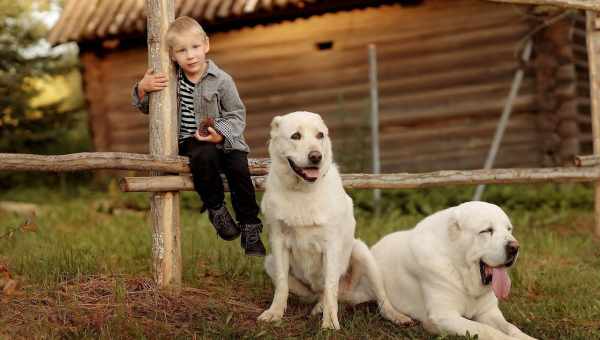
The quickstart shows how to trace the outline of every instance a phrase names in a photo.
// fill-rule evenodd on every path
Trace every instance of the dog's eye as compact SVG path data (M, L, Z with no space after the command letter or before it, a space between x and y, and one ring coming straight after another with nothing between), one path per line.
M493 234L494 230L491 226L490 228L488 228L484 230L480 231L480 234L488 233Z
M301 134L299 132L295 132L291 137L291 139L297 140L301 139Z
M322 132L318 132L316 136L317 139L323 139L324 137L324 133Z

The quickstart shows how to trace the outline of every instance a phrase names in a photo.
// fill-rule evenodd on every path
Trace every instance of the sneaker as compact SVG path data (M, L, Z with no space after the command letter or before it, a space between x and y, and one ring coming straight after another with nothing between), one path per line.
M262 230L262 226L261 222L256 224L240 224L241 232L241 245L244 250L247 256L266 256L266 251L260 237L260 234Z
M232 240L236 238L240 235L240 229L229 213L224 203L219 208L215 209L207 209L208 213L209 219L214 227L219 237L225 240Z

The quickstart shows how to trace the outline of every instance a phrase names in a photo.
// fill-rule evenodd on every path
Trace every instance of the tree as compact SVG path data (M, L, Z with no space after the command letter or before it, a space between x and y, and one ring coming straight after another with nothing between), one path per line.
M35 108L31 108L31 99L39 93L34 84L34 79L42 79L50 75L64 73L76 66L76 59L72 56L30 55L29 51L42 41L47 33L48 27L40 18L34 15L35 11L45 11L52 5L52 0L0 0L0 152L32 152L43 150L46 145L51 144L61 138L75 122L75 116L70 112L62 112L56 104Z

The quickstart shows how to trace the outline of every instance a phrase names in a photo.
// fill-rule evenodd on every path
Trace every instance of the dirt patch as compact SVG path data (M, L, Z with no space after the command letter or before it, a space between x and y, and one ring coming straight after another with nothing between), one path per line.
M222 320L224 314L236 315L236 328L251 326L263 308L236 294L234 290L227 296L223 296L221 287L211 280L205 280L203 289L190 287L183 288L180 294L158 290L151 278L119 277L99 276L63 283L56 289L44 292L30 290L27 294L11 297L0 308L0 322L11 335L27 337L32 335L32 325L38 327L37 331L52 330L53 335L83 334L94 335L106 334L112 330L117 331L121 334L143 334L152 338L185 335L193 335L201 325L193 326L200 320L207 322Z

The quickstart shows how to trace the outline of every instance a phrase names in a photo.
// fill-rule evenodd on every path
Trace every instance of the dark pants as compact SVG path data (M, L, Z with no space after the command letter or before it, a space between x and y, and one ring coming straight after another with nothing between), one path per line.
M224 188L220 172L224 173L228 182L231 194L232 204L239 224L251 224L262 223L258 217L259 208L256 202L255 191L251 180L246 151L232 150L226 153L222 149L218 149L214 143L202 142L192 138L187 138L180 145L179 154L190 158L190 163L195 190L200 195L205 207L209 209L218 208L224 201Z

